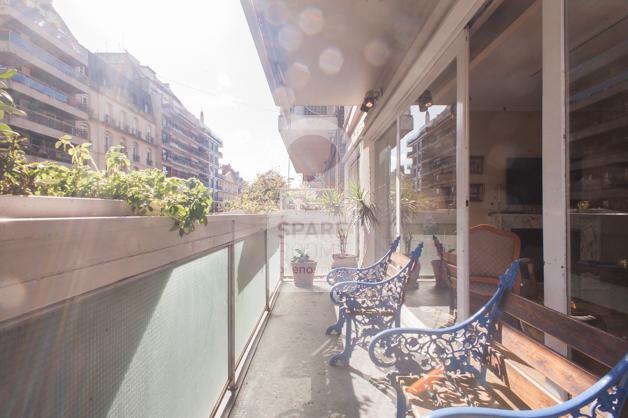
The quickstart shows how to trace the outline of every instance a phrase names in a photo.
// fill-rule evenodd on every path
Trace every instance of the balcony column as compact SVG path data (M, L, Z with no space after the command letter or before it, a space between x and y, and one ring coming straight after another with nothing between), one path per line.
M457 96L456 119L456 208L457 242L456 246L458 274L457 293L457 320L462 321L470 316L469 255L469 123L469 29L463 29L456 42L457 54L456 62L457 66Z
M375 176L375 172L377 165L375 159L376 155L374 142L366 146L363 140L360 145L359 181L361 186L369 201L375 199L375 192L373 187ZM372 264L375 260L375 236L374 231L369 231L365 228L359 228L359 252L361 265L367 265Z

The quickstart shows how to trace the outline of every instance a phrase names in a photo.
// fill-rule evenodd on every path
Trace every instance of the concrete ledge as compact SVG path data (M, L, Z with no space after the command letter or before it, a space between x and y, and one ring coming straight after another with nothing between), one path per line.
M0 196L0 218L59 218L82 217L127 216L133 215L130 207L124 200L115 200L84 198L50 197L46 196Z
M278 215L214 215L209 217L207 226L200 226L192 233L180 238L176 231L171 231L172 220L165 217L145 217L129 216L123 217L0 219L0 322L17 317L47 306L146 272L160 269L172 264L221 247L281 224L282 218Z

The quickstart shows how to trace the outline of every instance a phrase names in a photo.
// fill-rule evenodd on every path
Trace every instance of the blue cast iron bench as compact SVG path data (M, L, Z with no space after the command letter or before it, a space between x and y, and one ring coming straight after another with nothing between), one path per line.
M342 267L333 269L327 274L326 279L328 283L332 286L340 282L349 281L379 281L386 275L392 258L399 245L400 237L398 236L391 244L388 250L381 259L372 265L361 268L348 268Z
M570 316L562 314L508 291L519 266L512 265L503 277L497 291L488 301L475 294L471 305L483 304L481 309L469 319L451 327L440 329L390 329L374 337L369 348L369 354L376 365L390 369L389 380L397 393L398 417L405 417L409 408L415 416L491 416L500 417L523 416L530 417L587 416L575 411L593 403L599 410L608 410L604 416L620 416L617 408L608 407L610 401L620 408L626 388L626 369L628 342ZM441 367L446 371L420 394L407 394L406 389L427 373ZM570 349L582 365L583 359L588 359L586 369L543 344L547 337ZM611 368L611 372L599 381L599 377ZM587 369L596 369L595 374Z
M408 260L405 256L396 252L400 242L400 236L398 236L391 244L388 250L381 259L372 265L361 268L336 268L331 270L326 277L327 282L332 286L342 282L354 281L367 282L377 282L382 280L387 277L391 277L398 273ZM337 322L329 326L326 330L326 335L331 335L334 333L340 335L345 321L344 309L340 307Z
M340 362L348 364L355 345L366 342L373 336L382 330L396 326L400 326L400 316L405 294L405 287L411 273L420 267L419 260L423 247L422 242L412 252L409 258L402 255L398 258L406 261L405 265L389 278L385 277L379 281L345 281L335 284L330 291L330 300L339 307L339 321L327 329L327 335L334 331L340 334L343 326L345 326L345 343L343 351L331 357L330 364L335 366Z

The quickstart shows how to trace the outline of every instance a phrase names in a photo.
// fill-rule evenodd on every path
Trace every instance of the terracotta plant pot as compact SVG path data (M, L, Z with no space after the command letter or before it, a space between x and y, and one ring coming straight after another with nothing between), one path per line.
M357 256L349 254L343 254L337 253L332 255L332 260L331 267L332 269L341 267L352 268L357 268Z
M305 262L295 262L291 263L295 285L301 287L307 287L312 286L316 270L317 265L317 261L309 261Z

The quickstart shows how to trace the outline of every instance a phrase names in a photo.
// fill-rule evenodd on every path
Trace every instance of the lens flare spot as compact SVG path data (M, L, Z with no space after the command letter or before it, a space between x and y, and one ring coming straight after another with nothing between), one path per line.
M330 75L338 73L342 68L344 62L344 58L342 52L338 48L334 47L328 47L320 54L319 59L319 67L325 74Z
M286 75L287 83L291 88L297 90L305 87L308 83L310 79L310 71L308 66L304 64L296 62L292 64L289 68Z
M270 23L273 26L278 27L284 24L286 21L287 12L283 3L276 1L266 3L262 2L263 6L262 13L266 21Z
M364 48L364 55L367 62L372 65L378 67L386 64L390 56L390 49L385 41L377 39L368 43Z
M293 89L289 87L284 86L280 86L273 91L273 97L277 105L285 109L288 109L294 105L295 99L295 95Z
M299 49L301 45L303 38L302 32L299 29L292 25L285 25L279 32L278 37L278 41L280 46L286 51L291 52Z
M321 10L315 7L308 7L302 11L299 16L299 26L303 32L309 35L314 35L320 33L323 28L324 24L324 18L323 14Z

